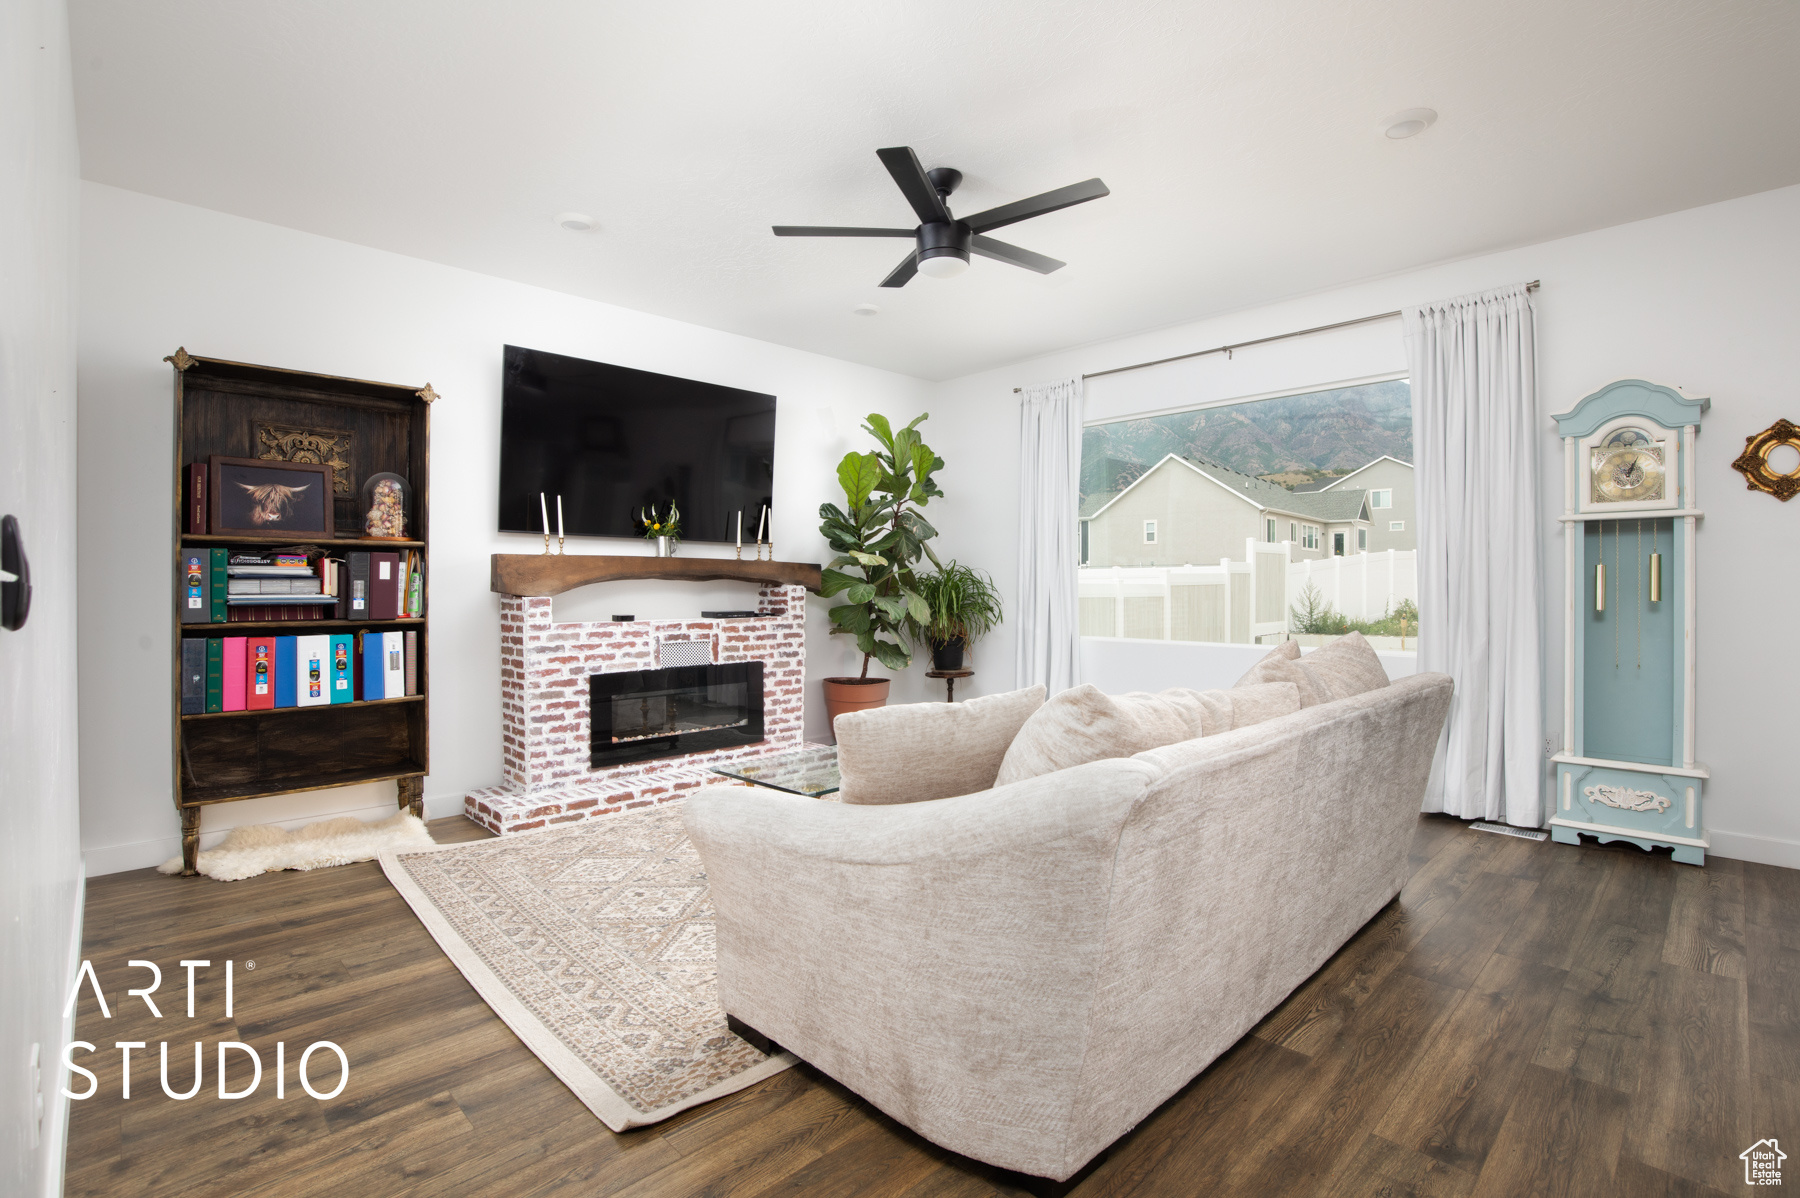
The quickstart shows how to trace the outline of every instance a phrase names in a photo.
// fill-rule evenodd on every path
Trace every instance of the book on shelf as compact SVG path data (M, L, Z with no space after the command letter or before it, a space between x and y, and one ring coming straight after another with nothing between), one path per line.
M419 694L417 662L417 630L407 630L404 634L404 682L405 694L409 696Z
M206 668L205 695L205 711L209 713L223 712L223 640L219 638L208 638L206 642L205 658Z
M396 552L378 551L369 553L370 573L368 618L376 620L391 620L400 618L400 567L399 556Z
M207 497L208 463L198 462L189 464L184 471L184 504L186 520L186 533L194 535L205 535L208 530L208 504Z
M356 551L347 554L348 589L344 601L340 603L339 619L369 619L369 596L370 556L368 552Z
M366 701L386 698L384 656L382 649L384 634L365 630L357 635L359 655L362 667L359 678L361 693L359 697Z
M210 554L206 549L186 549L177 551L177 603L180 623L210 623L212 619L211 601Z
M227 712L246 710L245 676L247 637L228 637L223 639L222 710Z
M253 602L229 606L227 623L305 622L329 619L330 608L326 605L301 603L267 604Z
M316 601L322 597L320 580L313 574L293 577L233 577L228 580L228 601L245 596L307 596Z
M404 661L404 634L398 630L381 633L381 658L383 666L383 698L397 698L406 695Z
M275 705L275 638L268 636L248 637L246 649L246 710L272 710Z
M192 637L182 639L181 646L182 671L180 693L180 709L182 714L200 714L206 710L207 673L206 656L208 643L204 638Z
M332 633L329 638L331 643L330 672L330 703L337 704L353 702L355 698L355 647L353 634L348 633Z
M297 661L296 644L298 637L291 635L275 636L275 686L274 707L279 708L289 708L297 706Z
M330 702L330 636L325 634L299 636L295 638L297 665L296 690L296 706L303 707L326 705Z
M222 548L214 548L207 551L209 560L208 598L210 607L210 623L224 623L227 617L228 579L226 574L228 551Z

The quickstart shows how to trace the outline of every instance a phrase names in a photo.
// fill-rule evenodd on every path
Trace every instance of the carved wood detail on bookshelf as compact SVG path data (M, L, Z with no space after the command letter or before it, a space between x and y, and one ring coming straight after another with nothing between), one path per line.
M592 583L646 579L684 581L738 581L778 585L798 585L817 594L821 586L821 568L818 564L772 561L748 561L733 559L600 555L493 554L491 558L491 589L494 593L530 596L553 596Z

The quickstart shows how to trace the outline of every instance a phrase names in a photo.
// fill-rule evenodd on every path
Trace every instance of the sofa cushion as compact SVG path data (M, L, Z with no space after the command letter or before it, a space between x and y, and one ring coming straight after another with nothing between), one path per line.
M1352 632L1305 655L1298 664L1306 672L1316 688L1326 692L1329 700L1341 699L1390 685L1389 680L1375 650L1360 632Z
M1269 655L1251 667L1237 682L1236 686L1254 686L1267 682L1291 682L1300 691L1300 707L1310 707L1317 703L1329 703L1333 696L1321 692L1311 673L1300 664L1300 644L1295 641L1284 641L1269 651Z
M1289 682L1202 692L1178 687L1156 693L1136 692L1110 697L1091 685L1076 686L1053 697L1028 719L1007 751L994 784L1000 786L1098 760L1131 756L1144 751L1257 723L1299 710L1298 688Z
M1041 685L1011 692L975 698L958 703L922 703L891 706L840 715L835 722L841 783L839 797L844 803L885 804L931 800L979 792L993 787L1003 759L1021 726L1044 704L1045 688Z

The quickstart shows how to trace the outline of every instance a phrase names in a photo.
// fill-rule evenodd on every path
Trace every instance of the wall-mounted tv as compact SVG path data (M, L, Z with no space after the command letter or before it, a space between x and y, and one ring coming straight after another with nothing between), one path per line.
M774 396L508 345L504 349L499 507L500 531L543 533L539 494L547 495L551 532L556 527L556 497L560 494L567 535L624 537L641 536L635 513L652 505L664 512L672 501L680 510L683 540L726 542L735 540L737 513L743 513L745 543L753 539L762 505L771 504L776 412Z

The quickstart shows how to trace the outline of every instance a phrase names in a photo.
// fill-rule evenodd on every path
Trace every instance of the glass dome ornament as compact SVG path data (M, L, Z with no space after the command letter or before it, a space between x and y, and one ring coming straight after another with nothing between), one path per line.
M370 475L362 486L363 536L374 539L407 539L411 496L410 486L404 478L394 473L384 472Z

